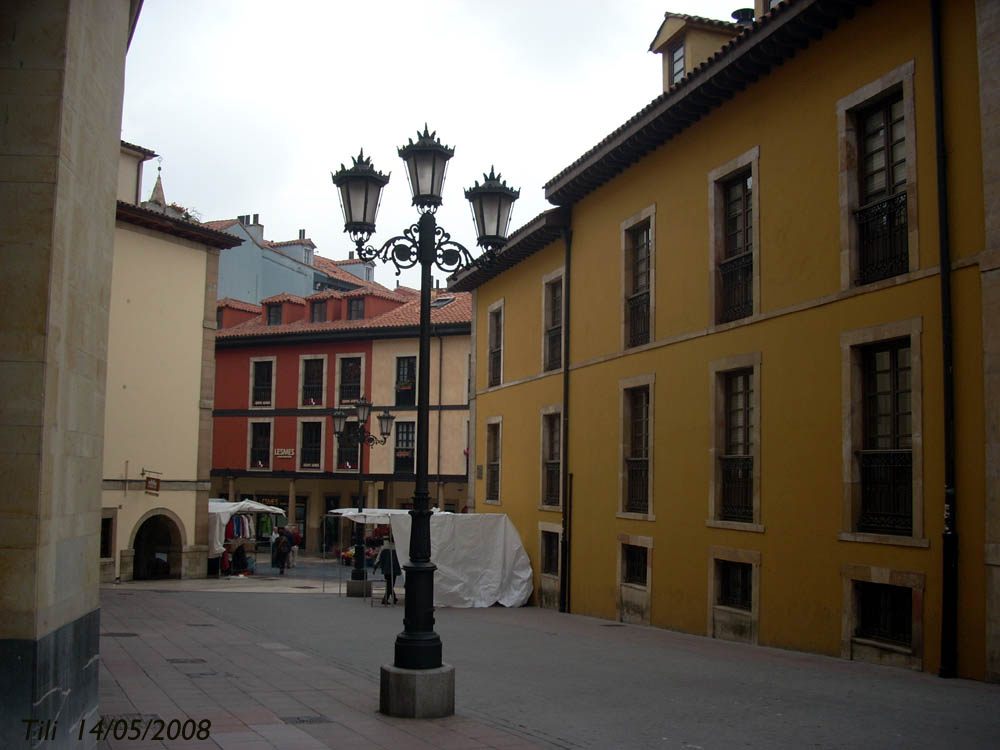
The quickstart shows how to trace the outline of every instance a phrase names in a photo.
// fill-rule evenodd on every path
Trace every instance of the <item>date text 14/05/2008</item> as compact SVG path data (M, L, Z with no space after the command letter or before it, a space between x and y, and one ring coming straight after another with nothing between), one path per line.
M136 741L190 740L194 739L203 740L210 738L211 720L205 719L197 722L193 719L182 720L174 719L166 722L158 718L125 718L103 717L87 728L85 720L80 722L77 739L83 740L85 733L95 735L99 741L110 739ZM26 726L25 740L33 740L41 742L55 739L58 720L23 719L22 723Z

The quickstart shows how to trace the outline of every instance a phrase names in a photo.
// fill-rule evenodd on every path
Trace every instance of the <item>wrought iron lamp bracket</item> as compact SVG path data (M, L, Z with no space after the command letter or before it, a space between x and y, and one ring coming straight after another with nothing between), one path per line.
M354 237L359 258L364 261L379 260L386 263L390 262L395 266L397 277L403 270L415 267L420 261L419 246L420 224L412 224L400 235L395 236L386 241L379 249L366 244L368 237ZM487 266L495 260L497 250L488 246L479 257L474 257L465 246L451 239L451 235L442 226L435 226L432 263L440 270L449 274L474 266L480 268Z

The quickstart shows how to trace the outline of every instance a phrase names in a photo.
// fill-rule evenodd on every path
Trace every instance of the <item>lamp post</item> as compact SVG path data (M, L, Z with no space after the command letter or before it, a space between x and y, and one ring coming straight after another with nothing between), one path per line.
M376 444L385 445L390 434L395 416L390 413L387 407L378 415L380 438L368 431L367 422L371 412L372 404L363 398L356 403L354 411L357 416L357 432L353 435L345 432L349 412L342 409L335 409L332 413L334 432L339 441L347 440L358 444L358 482L357 509L359 513L364 510L363 487L363 450L365 444L373 448ZM370 591L365 569L364 523L355 523L355 545L354 564L347 592L348 596L367 596Z
M331 177L339 190L346 231L356 245L359 259L391 261L399 271L421 264L417 421L417 462L408 563L406 567L404 629L396 638L393 665L382 667L380 711L397 716L424 717L451 715L454 711L454 670L442 663L442 644L433 627L433 575L436 567L430 560L430 519L428 483L428 455L431 270L433 265L449 273L474 265L481 266L491 263L506 241L512 206L520 191L508 187L493 171L464 192L471 205L482 255L475 257L436 223L435 212L442 202L442 190L448 161L455 150L442 144L426 127L397 152L406 165L413 203L420 213L419 221L385 242L379 249L365 245L375 230L375 220L382 190L390 177L377 171L362 151L349 169L343 166Z

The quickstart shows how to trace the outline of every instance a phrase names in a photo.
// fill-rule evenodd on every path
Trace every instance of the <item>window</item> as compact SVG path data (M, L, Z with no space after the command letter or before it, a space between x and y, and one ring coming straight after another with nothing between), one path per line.
M627 346L632 347L648 343L650 339L650 226L648 221L627 231L627 255L628 281L625 318L627 329Z
M621 579L623 583L641 586L647 586L648 551L646 547L629 544L622 544L622 564Z
M101 558L110 558L114 557L113 542L114 517L109 516L101 518L100 555Z
M685 50L683 42L668 50L669 60L669 81L671 86L676 84L684 77L685 71Z
M274 359L270 359L263 359L251 360L251 406L256 407L269 407L273 405L274 384L273 379Z
M323 423L319 421L302 421L300 425L300 446L299 450L300 464L300 469L321 469Z
M355 471L359 469L359 438L358 424L355 420L345 423L343 435L337 439L337 470Z
M501 436L501 425L499 421L488 422L486 426L486 450L487 456L485 501L499 503L500 497Z
M645 625L651 624L652 602L651 567L651 552L653 545L653 537L625 534L618 534L617 539L617 614L619 621Z
M415 422L395 422L396 436L394 466L394 472L398 473L413 474L414 470Z
M266 306L267 316L267 325L270 326L282 325L282 308L281 304L271 304Z
M750 611L752 602L752 564L721 560L716 561L717 569L716 575L717 585L717 605Z
M560 469L561 445L561 413L557 412L543 413L542 418L542 506L560 506L561 490L561 473Z
M301 360L302 372L301 405L306 406L322 405L324 401L325 369L325 358L306 358Z
M861 504L857 527L858 532L912 536L912 424L910 343L908 338L869 345L862 350L863 448L857 453L861 482Z
M919 669L923 669L923 606L925 598L926 574L874 566L847 564L841 568L844 615L842 621L841 656L848 659Z
M222 307L216 309L216 323L217 329L221 329L223 326L223 317L224 311Z
M746 369L725 373L724 377L725 397L725 454L719 457L722 495L719 516L721 520L753 523L753 457L751 453L752 441L751 433L753 421L753 370Z
M364 298L356 298L348 300L348 320L357 320L365 318L365 302Z
M489 362L488 383L490 387L500 385L502 378L503 317L502 300L496 308L491 307L489 312L488 345L488 358Z
M751 171L747 171L723 184L722 188L725 214L724 235L724 256L718 267L720 294L720 305L719 322L727 322L750 316L753 312L753 218L752 203L753 183Z
M709 592L708 633L710 637L753 644L758 643L759 625L759 600L761 552L751 550L712 546L709 550Z
M628 513L647 514L649 509L649 476L648 472L649 460L649 385L639 386L625 390L625 400L627 412L625 417L628 428L625 461L626 494L624 511Z
M326 300L311 302L310 317L311 322L324 322L327 318L327 302Z
M546 371L560 368L562 364L562 350L563 346L562 331L563 305L562 301L563 291L563 282L561 276L544 283L543 315L544 319L543 350L543 367Z
M859 581L854 583L857 600L857 612L855 636L907 647L912 646L912 590L906 587Z
M250 446L250 469L270 469L271 441L271 421L250 422L251 433Z
M841 289L874 282L919 268L916 181L915 114L913 96L914 64L912 60L839 100L836 105L839 157L839 197L841 240Z
M362 393L361 384L361 357L344 357L340 359L339 403L347 403L359 401Z
M397 357L396 362L395 406L414 406L416 402L416 356L411 356Z
M548 575L557 576L559 572L559 533L548 531L541 531L542 563L541 571L543 575Z

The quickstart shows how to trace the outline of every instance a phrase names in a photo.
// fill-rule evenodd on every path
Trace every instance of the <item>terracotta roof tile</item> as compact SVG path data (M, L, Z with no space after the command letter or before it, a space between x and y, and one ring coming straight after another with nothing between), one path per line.
M309 238L304 238L300 239L296 239L276 242L269 242L268 244L273 247L304 245L308 244L315 248L316 246L314 242Z
M248 303L237 299L227 297L217 301L217 308L228 307L233 309L247 312L258 313L262 313L262 306L257 304Z
M225 220L218 220L202 222L203 225L211 229L219 231L226 229L238 223L238 219L227 219Z
M283 302L289 302L300 305L306 305L306 300L302 297L288 293L281 293L279 294L270 296L261 300L261 305Z

